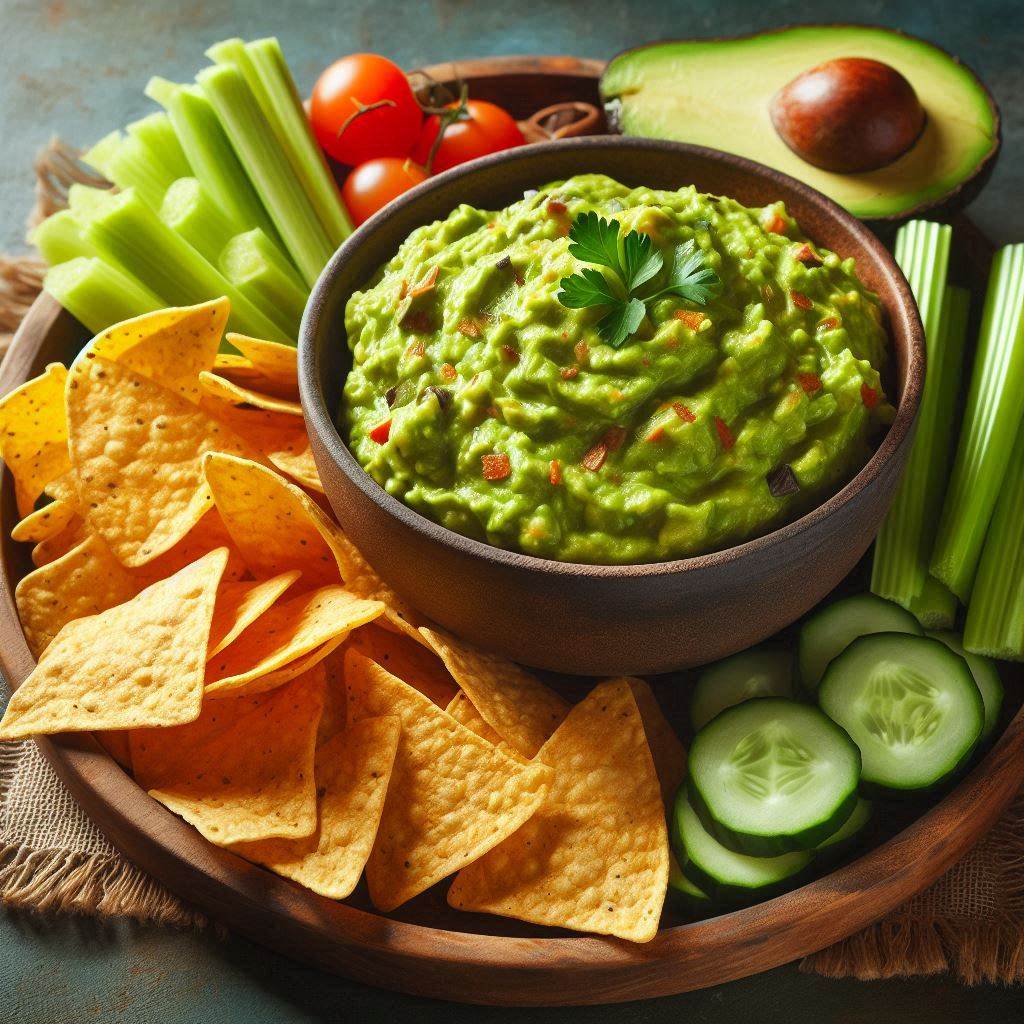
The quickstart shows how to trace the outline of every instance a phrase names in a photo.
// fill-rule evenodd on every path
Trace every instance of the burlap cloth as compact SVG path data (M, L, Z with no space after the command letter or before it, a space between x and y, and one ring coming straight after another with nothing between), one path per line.
M830 975L869 979L951 972L967 983L1024 981L1024 790L1013 805L976 849L931 887L865 931L802 961L803 969ZM205 919L121 856L78 807L32 741L0 745L0 900L9 905L44 912L52 911L118 916L185 927L203 927ZM31 224L64 206L69 183L91 177L75 159L75 152L54 140L36 161L38 200ZM0 333L12 333L40 288L42 266L38 260L30 256L0 260ZM0 705L6 702L6 692L0 691Z

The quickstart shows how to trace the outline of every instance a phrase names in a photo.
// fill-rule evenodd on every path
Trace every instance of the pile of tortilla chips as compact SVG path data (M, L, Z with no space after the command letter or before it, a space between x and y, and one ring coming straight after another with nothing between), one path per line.
M155 799L211 841L331 899L346 898L365 874L370 900L386 913L453 875L448 900L455 907L643 942L656 935L670 865L664 805L683 777L685 754L646 682L610 679L573 707L531 673L426 625L381 581L327 512L298 402L294 348L228 334L234 353L219 353L229 305L225 298L198 306L160 311L113 327L92 340L68 370L56 364L0 401L0 444L22 517L12 536L32 545L33 570L17 586L16 603L37 667L15 693L0 724L0 740L88 729Z

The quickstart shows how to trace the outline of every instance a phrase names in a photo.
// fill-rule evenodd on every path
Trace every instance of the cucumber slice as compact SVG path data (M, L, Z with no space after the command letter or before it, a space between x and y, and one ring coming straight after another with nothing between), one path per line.
M908 611L895 603L869 593L864 593L841 599L815 612L805 620L800 629L797 656L798 673L801 685L807 692L812 693L816 690L829 662L857 637L880 632L898 632L923 635L923 630L917 619Z
M859 834L872 818L873 806L869 800L859 798L853 812L843 825L834 833L817 846L815 851L816 859L831 859L839 857L848 849Z
M706 893L697 886L684 874L674 853L670 852L670 865L668 885L668 892L674 904L681 909L691 914L704 914L712 909L712 902Z
M685 785L679 791L673 812L671 834L679 856L682 873L711 899L734 903L755 902L788 887L786 883L810 865L813 855L810 851L791 852L773 857L753 857L737 853L723 846L707 832L690 802Z
M984 702L966 661L937 639L900 633L879 633L858 638L830 663L818 691L818 702L827 715L842 726L859 746L862 754L862 779L868 787L895 794L932 788L951 778L969 758L979 740L984 722Z
M998 721L1004 696L1004 690L997 666L994 660L985 656L966 651L960 635L949 631L926 631L926 635L940 641L956 653L965 659L982 697L985 711L981 740L987 739L993 732Z
M694 731L698 731L719 713L727 708L756 697L793 697L793 671L792 656L789 651L762 647L756 647L730 656L704 669L697 681L691 699L691 719Z
M860 772L860 752L847 734L817 708L784 698L758 698L725 710L696 735L689 750L688 771L691 803L709 832L729 849L754 856L772 856L789 851L812 849L839 828L855 809Z

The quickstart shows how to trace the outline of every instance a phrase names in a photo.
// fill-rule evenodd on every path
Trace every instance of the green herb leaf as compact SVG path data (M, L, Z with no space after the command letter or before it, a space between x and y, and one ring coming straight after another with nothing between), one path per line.
M597 305L615 304L621 301L612 291L604 275L594 268L585 268L580 272L561 279L559 292L557 296L559 303L568 308L584 308Z
M635 297L626 302L619 302L597 323L597 329L603 340L617 350L639 327L646 314L646 307L643 301Z
M571 224L569 254L581 261L608 267L625 283L625 278L619 255L619 222L606 220L593 212L586 212L576 216Z
M717 273L707 265L705 254L692 239L677 248L668 286L659 293L671 292L698 305L704 305L722 293L723 284Z
M623 279L628 294L649 280L663 268L663 259L660 253L653 249L651 237L635 231L630 231L618 240L619 256Z

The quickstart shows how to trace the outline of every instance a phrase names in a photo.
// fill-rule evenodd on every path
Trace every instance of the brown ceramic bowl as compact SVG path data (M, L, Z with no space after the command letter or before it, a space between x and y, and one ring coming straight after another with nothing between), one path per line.
M849 573L871 542L890 503L909 450L924 373L923 335L918 312L907 282L886 249L870 230L820 193L783 174L735 156L695 146L640 139L596 137L533 145L484 158L421 184L360 227L334 255L315 286L302 323L298 350L301 398L320 475L337 518L380 575L423 614L473 642L531 666L576 674L656 673L708 662L754 644L793 622L822 599ZM525 189L584 172L603 172L625 183L673 189L693 183L702 191L732 196L751 207L782 199L808 236L826 248L856 259L859 276L882 300L895 359L894 386L899 397L897 417L871 460L847 486L805 516L744 544L698 557L636 566L598 566L555 562L500 549L446 530L391 497L363 471L340 436L335 423L343 381L351 363L344 330L344 304L396 250L412 229L446 216L459 203L498 209L520 197Z

